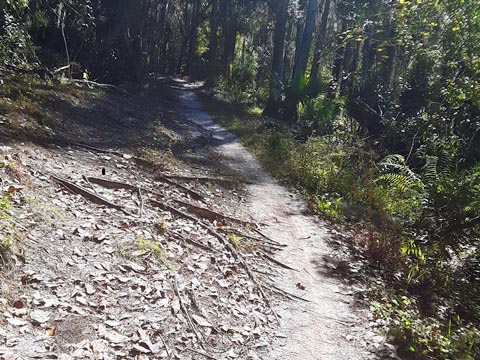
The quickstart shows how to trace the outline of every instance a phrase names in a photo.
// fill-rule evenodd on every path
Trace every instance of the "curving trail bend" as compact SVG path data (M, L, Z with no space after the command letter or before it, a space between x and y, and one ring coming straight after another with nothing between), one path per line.
M301 199L274 180L262 167L256 159L243 147L238 139L224 128L216 124L210 115L204 111L195 93L188 84L181 84L178 94L187 119L209 132L211 136L220 142L214 149L224 160L225 164L238 173L246 182L247 201L244 210L253 216L256 221L268 224L264 232L270 237L289 246L276 255L278 260L299 271L281 270L281 277L276 278L278 287L309 300L311 302L285 301L277 304L276 310L281 319L281 323L276 343L268 358L285 360L300 359L304 360L315 359L371 359L375 356L367 350L366 332L368 333L364 310L354 309L352 292L343 284L340 278L329 275L330 270L324 259L331 251L326 241L329 235L324 224L312 217L303 214L305 206Z

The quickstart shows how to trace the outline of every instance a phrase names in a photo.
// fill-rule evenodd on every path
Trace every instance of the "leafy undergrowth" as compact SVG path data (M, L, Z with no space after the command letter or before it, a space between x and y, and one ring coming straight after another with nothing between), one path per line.
M15 161L11 153L13 149L9 147L3 146L0 149L0 165L0 260L0 269L4 269L8 267L16 257L19 246L24 235L24 228L20 225L16 215L16 209L24 206L27 201L23 193L24 184L29 183L26 179L25 171L20 164Z
M353 228L351 241L368 255L375 277L370 284L370 304L375 323L386 330L404 358L421 359L472 359L480 357L479 294L480 283L477 238L475 231L454 228L462 216L475 219L478 215L479 179L477 171L457 173L439 160L415 173L399 155L381 156L358 137L334 136L303 136L286 125L262 117L258 109L243 108L213 99L207 94L202 94L204 105L217 121L241 138L243 143L273 175L303 190L310 209L327 219ZM447 218L441 211L447 206L453 208Z

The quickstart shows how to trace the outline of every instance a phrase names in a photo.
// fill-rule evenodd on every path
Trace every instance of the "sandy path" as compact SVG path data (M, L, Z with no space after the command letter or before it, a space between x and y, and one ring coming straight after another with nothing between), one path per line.
M329 270L324 258L331 251L326 243L328 234L324 225L313 218L302 214L305 205L298 197L279 184L265 172L259 163L240 143L236 138L225 129L214 123L210 115L204 111L194 92L184 85L184 90L180 92L180 98L188 119L210 132L211 136L221 141L220 145L214 149L225 159L225 163L236 171L250 184L246 187L248 199L245 209L258 221L268 224L265 231L269 236L289 246L277 255L277 259L299 271L284 270L276 282L281 288L310 300L312 302L282 302L276 306L281 319L278 342L271 352L271 359L364 359L373 357L365 348L364 334L367 330L362 324L365 317L363 313L352 308L353 298L340 279L328 275Z

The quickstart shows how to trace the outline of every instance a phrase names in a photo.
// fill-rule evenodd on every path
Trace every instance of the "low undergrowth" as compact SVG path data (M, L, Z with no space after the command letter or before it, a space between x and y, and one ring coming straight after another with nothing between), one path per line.
M10 139L15 138L43 140L48 140L55 136L58 131L62 129L62 120L65 113L80 106L85 102L91 101L99 96L101 92L95 89L86 89L84 85L73 83L62 83L58 81L45 81L34 75L11 74L3 77L0 83L0 134Z
M11 204L10 197L3 193L0 197L0 267L4 267L9 261L9 255L13 239L14 227L9 218L7 211L11 208Z
M4 268L12 261L12 255L15 251L20 237L19 227L22 227L16 219L15 214L16 205L23 204L27 201L20 191L22 187L19 183L21 180L24 184L28 183L28 179L24 175L23 169L13 160L6 160L11 158L11 155L6 153L3 149L0 149L0 157L4 159L0 161L0 269Z
M216 117L217 121L235 133L273 175L303 190L311 210L334 222L356 225L352 241L367 253L373 268L383 286L371 285L371 308L378 325L386 328L392 342L398 345L402 357L416 359L480 359L480 252L478 244L478 227L474 225L480 214L480 168L476 167L461 171L455 164L455 154L447 151L433 153L425 150L422 165L412 170L403 156L382 154L352 132L345 136L349 131L348 119L339 117L335 129L330 128L327 135L304 136L301 128L297 129L262 117L259 111L219 102L203 94L205 108ZM320 121L315 126L321 134L325 124ZM447 148L445 144L432 144L432 149ZM328 103L320 111L332 112ZM342 136L337 136L338 131L344 132Z

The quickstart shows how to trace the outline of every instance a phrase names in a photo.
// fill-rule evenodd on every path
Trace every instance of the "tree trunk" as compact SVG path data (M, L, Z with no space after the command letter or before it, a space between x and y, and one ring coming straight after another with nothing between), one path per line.
M166 73L167 47L167 17L169 6L170 0L165 0L161 7L159 19L160 33L159 56L158 60L159 64L159 68L161 73Z
M325 42L326 35L329 15L330 13L330 8L331 0L324 0L323 10L322 12L318 34L315 46L309 82L309 87L315 86L319 75L320 63L322 54L322 50L324 46Z
M292 67L294 52L294 46L292 45L293 27L293 21L288 21L287 24L285 49L284 53L283 68L283 72L282 79L289 78L289 74L293 73L292 72Z
M289 0L279 0L277 4L275 17L274 44L272 62L272 69L270 83L270 95L264 110L264 115L274 117L278 116L281 102L283 75L285 40Z
M314 30L316 19L316 15L319 0L308 0L305 26L303 31L301 44L296 55L296 57L292 79L292 83L286 98L284 109L284 116L286 120L292 121L296 120L298 116L297 111L298 102L300 101L301 95L305 87L305 72L307 67L311 46L313 30Z
M219 11L218 0L212 0L212 8L210 16L210 29L209 46L207 62L207 78L206 85L211 88L214 84L218 69L217 68L217 58L218 38L219 16Z
M234 9L233 10L234 5L232 0L223 0L219 3L221 4L220 11L220 15L222 19L222 36L223 42L222 75L226 78L230 78L230 66L233 60L235 52L237 30L237 19L235 18Z
M199 16L198 14L200 5L198 0L194 0L193 4L189 35L189 46L188 57L186 67L186 72L189 78L192 78L192 71L193 65L197 44L198 31L199 21Z

